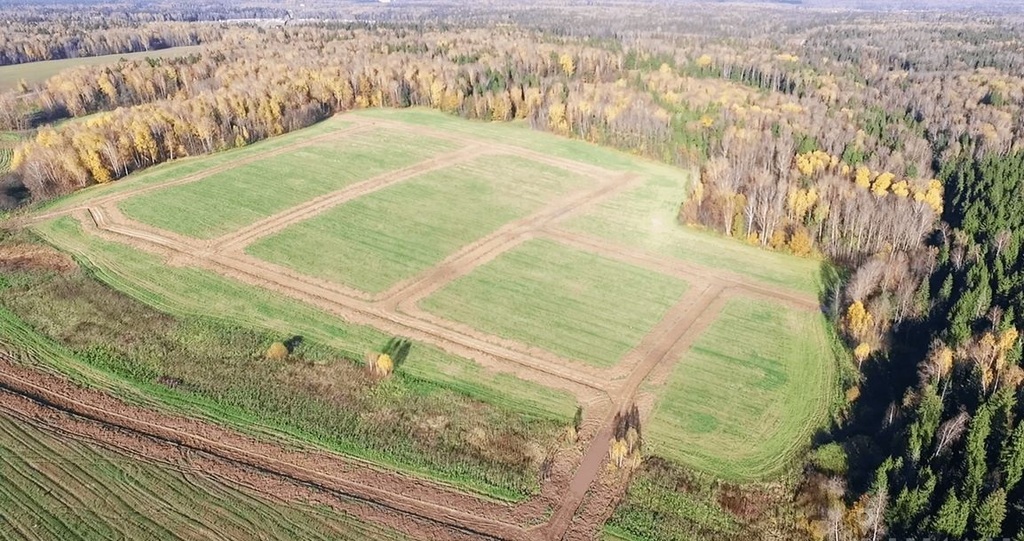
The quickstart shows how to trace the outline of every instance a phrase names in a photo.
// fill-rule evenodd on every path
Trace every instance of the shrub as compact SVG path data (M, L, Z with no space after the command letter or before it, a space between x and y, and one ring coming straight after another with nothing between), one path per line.
M289 351L286 345L281 342L275 342L267 349L266 356L269 360L282 361L288 359Z

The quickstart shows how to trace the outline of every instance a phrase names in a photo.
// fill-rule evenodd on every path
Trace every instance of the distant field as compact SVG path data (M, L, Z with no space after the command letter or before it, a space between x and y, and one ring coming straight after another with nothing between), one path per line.
M711 233L679 226L677 220L679 206L686 197L690 177L682 171L662 168L648 175L643 185L597 206L595 210L572 220L566 225L569 229L595 235L622 243L629 247L646 249L652 252L706 266L748 276L763 283L817 295L820 289L819 262L768 251Z
M208 239L223 235L308 200L382 173L407 166L441 152L453 149L456 145L440 140L413 136L385 130L373 130L365 133L341 135L338 141L323 141L213 174L195 182L173 186L123 201L119 206L126 215L141 222L196 238ZM348 124L337 121L331 123L336 130L344 128Z
M727 480L746 481L771 477L788 464L797 446L808 442L811 432L823 420L832 384L833 365L821 314L796 310L773 302L735 297L728 302L719 317L675 366L666 386L657 390L658 398L652 419L645 428L646 452L678 461L684 465L716 474Z
M42 430L0 412L0 508L3 512L0 522L0 537L30 540L79 539L88 540L115 539L145 539L188 540L223 539L394 540L405 539L399 533L381 526L371 525L327 508L285 503L239 488L232 488L212 478L182 473L166 465L128 457L69 437Z
M167 58L185 56L201 52L205 46L197 45L170 48L143 52L65 59L0 66L0 91L16 88L20 81L24 80L30 85L42 82L64 70L79 66L93 66L115 64L122 59L133 60L141 60L147 58Z
M380 292L435 265L457 249L496 230L506 223L538 210L552 199L584 184L587 180L566 171L517 157L486 155L471 161L431 172L344 204L259 241L246 249L248 254L309 274L372 293Z
M687 287L686 283L651 271L608 259L546 240L534 240L505 253L422 301L421 306L430 312L496 335L539 346L561 355L601 367L612 366L647 334L667 310L681 298Z

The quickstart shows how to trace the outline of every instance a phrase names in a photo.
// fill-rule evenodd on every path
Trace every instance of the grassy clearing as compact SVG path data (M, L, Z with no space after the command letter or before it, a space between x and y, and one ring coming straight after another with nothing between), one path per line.
M266 159L262 159L211 175L195 182L173 186L125 200L118 205L127 216L151 225L192 237L207 239L224 235L303 202L392 170L408 166L441 152L454 149L454 143L380 129L344 137L339 141L321 142Z
M380 292L435 265L457 249L500 228L504 224L538 210L552 199L586 183L587 179L553 167L513 156L484 156L474 160L428 173L344 204L257 242L246 249L249 254L315 276L373 293Z
M646 451L731 481L749 481L772 477L788 466L801 445L809 442L811 432L824 418L834 382L835 363L826 336L821 314L796 310L773 302L735 297L729 301L718 318L676 365L665 387L660 390L652 419L645 428Z
M592 211L570 220L566 225L568 229L595 235L633 247L713 268L727 270L773 286L779 286L816 295L820 292L819 272L820 262L769 251L712 233L678 225L677 219L678 206L686 197L689 174L683 171L666 168L648 173L644 184L599 205Z
M651 271L608 259L547 240L533 240L478 268L422 301L422 307L431 312L500 336L539 346L561 355L601 367L612 366L639 341L684 294L687 286L684 282Z
M351 387L366 379L366 371L340 357L361 359L367 351L380 348L389 337L370 327L355 326L303 304L204 271L164 266L158 259L125 246L86 236L73 219L65 218L39 226L41 235L85 261L98 279L158 310L191 320L202 320L180 336L170 333L167 343L151 344L143 358L130 351L110 358L89 353L119 336L115 331L75 350L104 370L134 380L168 404L184 404L218 420L238 426L260 426L398 469L437 478L502 499L518 500L536 490L537 463L520 457L542 453L572 415L576 404L570 395L506 375L487 372L474 363L417 343L393 379L368 391L360 403ZM69 296L68 305L57 313L24 305L19 315L50 318L44 327L59 338L64 329L78 329L80 324L61 319L103 310L103 301L76 307L75 295L54 294L24 301L45 307ZM269 364L260 357L271 340L298 334L311 344L322 344L333 353L306 353L315 363L313 368ZM231 340L237 351L248 347L246 356L231 358L208 348L228 340L224 332L248 327L276 332ZM191 394L170 393L151 382L163 374L191 384ZM174 359L163 351L175 344L188 344L201 350ZM435 426L447 427L440 435L432 433ZM385 417L374 424L374 411ZM392 414L402 422L386 423ZM7 302L19 303L20 295Z
M171 540L229 539L392 540L404 539L398 532L366 523L327 508L276 501L240 488L233 488L207 477L182 473L166 465L126 457L106 449L41 429L0 414L0 509L4 509L0 537L30 540L64 539L136 539L157 538Z
M122 59L131 60L143 60L147 58L163 58L182 57L200 53L203 49L203 45L176 47L151 51L88 57L44 61L4 66L0 66L0 92L16 88L21 80L25 80L29 85L40 83L64 70L80 66L97 66L115 64Z
M240 159L259 155L284 146L306 140L352 125L337 116L307 128L257 142L251 145L227 150L208 155L182 158L157 165L136 173L112 183L95 185L43 203L34 209L38 211L58 211L80 205L95 197L114 195L126 191L158 184L176 179Z
M443 131L467 135L477 139L516 146L617 171L632 171L641 166L654 164L631 155L608 148L530 129L526 124L520 122L504 123L497 122L469 121L434 110L424 108L390 109L377 108L355 111L349 114L370 118L378 118L418 125Z
M612 170L636 173L647 179L643 185L602 204L593 211L570 221L567 228L592 234L664 255L707 266L736 272L765 283L815 294L819 292L819 262L767 251L710 233L680 226L676 219L679 205L686 197L691 174L687 171L651 161L601 146L535 131L522 124L472 122L431 110L414 108L397 110L379 109L357 111L353 115L386 119L424 126L520 147L599 166Z

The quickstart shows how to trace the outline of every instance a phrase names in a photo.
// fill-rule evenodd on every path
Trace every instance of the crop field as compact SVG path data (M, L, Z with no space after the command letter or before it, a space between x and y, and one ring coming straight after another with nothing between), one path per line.
M16 88L19 82L23 80L30 85L42 82L62 71L80 66L94 66L115 64L122 59L131 60L142 60L146 58L164 58L183 57L200 53L203 49L203 45L175 47L165 49L141 52L55 60L0 66L0 92Z
M180 472L164 464L147 462L41 429L0 412L0 507L4 510L0 526L0 538L35 540L60 539L139 539L157 537L164 539L302 539L393 540L404 539L398 533L325 508L274 501L244 489L233 488L211 478Z
M251 255L370 293L380 293L399 282L434 266L457 249L491 233L506 223L534 212L552 199L584 184L586 180L569 172L517 157L496 155L480 157L466 163L439 169L347 203L260 240L246 250ZM309 251L308 246L317 246L319 250Z
M423 301L422 306L431 312L497 335L540 346L571 359L577 359L601 367L612 366L644 337L646 333L686 291L687 283L658 273L564 246L548 240L534 240L503 254L497 259L482 266Z
M806 442L826 411L829 388L832 384L832 365L820 361L830 356L821 316L792 309L778 303L737 297L728 301L718 318L676 365L665 388L661 390L646 436L651 452L734 481L745 481L768 478L787 465L799 442Z
M206 239L224 235L285 209L392 169L404 167L451 148L445 142L380 131L371 131L344 137L339 141L325 142L303 147L271 158L261 159L208 176L195 182L174 186L125 200L118 205L126 215L141 222L192 237Z
M146 354L155 342L121 343L116 356L100 346L118 336L44 306L65 306L65 312L94 312L105 305L99 292L89 307L69 305L54 288L4 300L9 309L102 375L76 371L66 357L59 371L116 388L125 380L141 395L156 395L159 406L254 434L281 435L494 500L524 503L512 520L564 530L603 470L610 443L600 425L641 398L653 400L653 412L643 414L644 453L717 478L740 482L777 477L807 441L832 400L833 363L818 305L819 263L770 252L678 225L675 215L690 182L690 173L587 144L512 126L464 121L430 111L373 109L343 115L310 128L235 150L166 164L106 186L86 190L38 209L30 229L47 242L72 255L91 277L149 308L179 321L173 331L153 331L180 345L195 344L196 354L163 359ZM365 365L393 336L411 339L411 352L388 379L375 383ZM271 340L300 335L305 365L267 366L261 355ZM608 535L651 530L641 511L630 511ZM579 405L584 419L576 446L561 439ZM162 377L186 383L187 393L153 384ZM666 505L675 505L655 483L648 488ZM232 357L230 352L251 347L250 356ZM696 496L683 503L703 513ZM680 523L700 522L684 512ZM734 528L722 517L720 533Z

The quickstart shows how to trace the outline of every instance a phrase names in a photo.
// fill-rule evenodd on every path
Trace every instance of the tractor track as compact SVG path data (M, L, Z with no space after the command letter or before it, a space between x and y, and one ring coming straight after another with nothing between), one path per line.
M395 512L424 518L446 528L473 535L477 538L511 540L528 539L522 527L475 514L410 497L399 491L390 491L328 474L313 466L297 464L281 457L293 458L304 453L277 448L278 453L275 457L262 453L273 444L251 442L250 449L238 443L239 435L190 419L177 418L126 404L115 399L89 396L92 392L70 386L56 378L31 370L19 369L12 358L0 352L0 390L27 399L48 409L91 421L111 429L162 442L215 457L229 463L284 478L293 482L369 503ZM8 405L9 399L0 394L0 405ZM173 428L184 424L192 430ZM437 496L437 500L448 501L445 496ZM197 428L201 428L204 435L196 434ZM372 475L379 476L384 472L374 471ZM94 406L96 402L102 403L104 407Z

